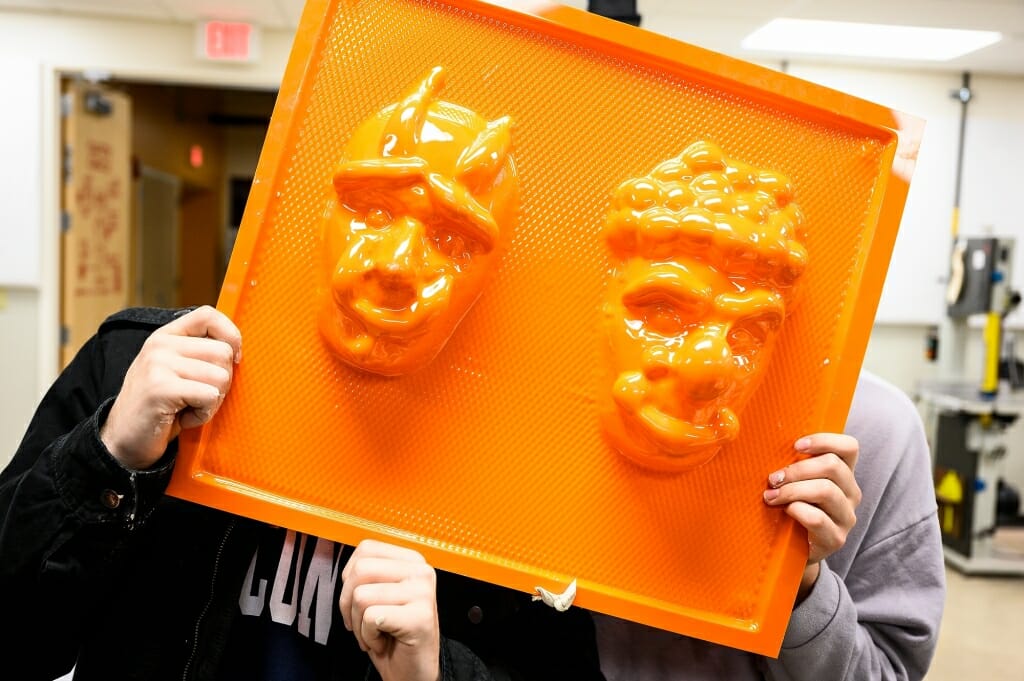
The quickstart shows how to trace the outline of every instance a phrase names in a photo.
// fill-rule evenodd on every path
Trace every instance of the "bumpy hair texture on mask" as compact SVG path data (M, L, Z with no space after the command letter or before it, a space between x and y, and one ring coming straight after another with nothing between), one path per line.
M702 141L691 145L678 156L659 164L649 175L624 181L616 190L605 228L605 237L613 255L622 260L637 256L656 261L683 256L703 261L733 276L742 276L761 286L771 287L786 295L806 267L807 257L803 214L793 199L793 187L785 176L726 157L721 149L713 143Z

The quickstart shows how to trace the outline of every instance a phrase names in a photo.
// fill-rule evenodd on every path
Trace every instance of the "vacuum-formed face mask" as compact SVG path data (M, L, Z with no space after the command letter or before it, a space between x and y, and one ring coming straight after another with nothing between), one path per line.
M604 428L614 446L627 457L645 466L665 470L682 470L704 463L739 434L741 410L758 386L787 310L788 295L806 263L801 214L792 200L793 191L785 177L726 158L716 145L698 141L676 158L662 163L649 176L627 180L617 189L604 233L615 263L607 291L604 319L609 341L610 405L603 415Z
M346 148L345 160L336 167L333 183L336 199L328 212L323 235L324 274L319 325L324 340L336 356L355 368L383 375L399 375L421 368L436 356L481 293L498 260L515 217L517 180L510 148L510 120L506 117L488 122L473 111L435 98L444 83L440 67L433 69L402 101L383 110L359 126Z

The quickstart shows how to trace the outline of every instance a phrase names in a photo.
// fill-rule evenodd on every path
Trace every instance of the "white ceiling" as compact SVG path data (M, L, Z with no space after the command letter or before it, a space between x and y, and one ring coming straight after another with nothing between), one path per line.
M1005 35L1002 42L956 60L939 64L888 61L890 65L1024 75L1024 0L722 0L718 2L683 0L638 0L638 10L645 28L717 51L756 61L786 60L787 55L744 52L739 45L744 36L774 17L825 19L1000 31ZM289 30L296 28L304 0L0 0L0 7L43 12L121 16L154 20L192 23L200 19L245 20L270 28ZM565 4L585 9L587 0L568 0Z

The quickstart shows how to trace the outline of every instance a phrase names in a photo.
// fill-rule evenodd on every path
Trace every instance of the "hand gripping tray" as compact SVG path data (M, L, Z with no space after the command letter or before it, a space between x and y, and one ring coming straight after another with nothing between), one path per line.
M307 0L218 305L243 330L244 352L231 391L213 422L185 434L169 494L349 544L371 537L417 549L436 567L533 593L538 586L558 594L577 579L576 605L753 652L777 656L807 554L806 536L784 513L761 502L767 474L794 460L793 441L802 434L843 429L907 192L923 124L900 113L781 74L579 11L547 3L527 3L521 11L468 0ZM672 472L637 464L609 444L600 416L609 391L607 340L602 318L613 263L605 232L614 194L625 180L644 176L694 143L711 143L751 166L785 174L802 213L807 259L795 305L782 326L770 365L740 416L739 435L703 464ZM339 359L319 333L324 223L335 174L357 129L438 66L445 71L443 98L493 121L508 115L518 183L517 221L482 293L437 355L416 370L388 376L362 371Z

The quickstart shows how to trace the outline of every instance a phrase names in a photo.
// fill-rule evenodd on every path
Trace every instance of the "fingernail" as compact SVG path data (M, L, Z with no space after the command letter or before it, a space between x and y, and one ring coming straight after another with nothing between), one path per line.
M801 451L805 451L810 447L811 443L810 438L804 437L797 440L794 445L795 449Z
M784 471L780 470L773 473L769 475L768 479L770 484L774 487L776 487L781 484L784 480L785 475Z
M779 490L773 489L769 489L764 491L764 500L769 503L775 500L780 494Z
M234 360L235 364L239 364L241 361L242 355L242 351L240 346L239 348L235 355Z

